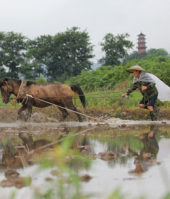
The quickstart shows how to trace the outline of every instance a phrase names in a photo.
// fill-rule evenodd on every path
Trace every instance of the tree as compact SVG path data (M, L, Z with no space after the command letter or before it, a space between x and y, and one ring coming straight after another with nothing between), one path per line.
M169 57L169 56L168 52L164 49L156 49L150 48L152 49L148 49L146 52L140 53L139 53L136 51L135 51L129 55L126 59L126 62L125 63L130 60L136 59L140 60L143 59L147 59L153 57L161 57L165 58Z
M129 61L134 59L138 59L138 60L142 59L146 59L147 57L147 53L146 52L140 53L136 51L134 51L134 52L127 56L126 61Z
M3 78L7 77L6 76L5 68L3 66L3 52L1 48L0 49L0 79ZM1 47L4 40L4 34L0 34L0 47Z
M90 59L94 57L94 55L92 55L93 47L89 41L89 36L86 31L80 32L78 27L74 27L69 29L65 32L57 34L53 36L48 35L39 37L33 40L29 41L29 50L27 54L31 61L36 59L41 64L46 67L46 75L49 81L54 81L54 80L63 82L66 78L80 74L82 70L90 70L92 63Z
M159 49L156 49L152 48L147 51L147 56L159 56L168 57L169 56L168 52L164 49L163 48Z
M44 69L41 63L40 63L36 60L34 60L34 61L30 63L30 61L28 61L28 58L26 61L22 62L21 67L20 66L19 71L24 78L24 79L31 80L31 79L34 80L41 77L44 72Z
M52 52L53 41L53 37L49 35L46 36L44 35L37 38L33 40L28 40L27 45L28 49L26 53L25 54L25 61L21 63L20 73L27 79L34 79L38 78L42 76L46 77L46 65L50 65L52 58L51 54Z
M125 59L128 54L127 51L133 47L133 43L127 39L129 36L129 34L122 34L115 36L113 34L109 33L103 38L104 42L101 42L100 44L102 47L102 51L105 52L105 57L104 57L101 59L100 60L101 63L104 63L104 65L118 65Z
M3 33L5 32L0 32L0 48L1 62L0 60L1 67L6 67L8 71L7 75L13 78L18 78L18 68L24 59L25 55L25 51L27 48L26 44L27 38L17 33L11 32Z
M48 75L52 76L53 78L57 80L61 75L65 74L65 76L75 76L80 74L82 70L90 70L91 68L92 63L90 59L94 57L93 53L92 55L93 47L90 42L89 40L90 40L88 33L85 31L80 32L78 27L74 27L70 29L67 29L67 31L63 33L59 33L54 36L53 52L54 52L52 56L53 64L48 65L47 67L48 71Z

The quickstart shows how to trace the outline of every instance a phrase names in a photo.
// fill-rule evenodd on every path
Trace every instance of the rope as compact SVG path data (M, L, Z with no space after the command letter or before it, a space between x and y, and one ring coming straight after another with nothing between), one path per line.
M42 102L52 105L56 106L60 108L65 109L72 112L85 116L96 120L99 120L99 118L97 118L84 114L77 111L72 110L68 108L60 106L61 105L57 105L47 101L31 96L33 95L26 94L26 96L23 101L26 99L27 101L28 99L28 97L33 98Z
M107 98L105 99L112 98L114 97L112 96L106 95L105 96L95 97L88 96L88 98L86 95L86 99L90 98L91 99L103 99ZM17 99L17 97L10 97L11 100L13 100ZM75 95L77 96L73 96L73 98L74 98L81 96L85 96L83 95ZM61 96L57 96L61 98L67 98L63 96L64 97ZM121 97L117 95L118 96L113 96L115 97ZM49 98L55 98L53 97L46 97Z
M122 105L120 112L119 113L119 118L123 110L125 103L125 97L126 99L126 103L129 98L130 97L126 95L123 99L122 97L120 101Z
M94 129L98 127L92 127L94 128L87 129L85 130L70 136L69 137L58 140L51 143L50 143L38 148L37 150L41 150L55 144L61 142L62 140L69 139L71 137L79 135L86 132Z

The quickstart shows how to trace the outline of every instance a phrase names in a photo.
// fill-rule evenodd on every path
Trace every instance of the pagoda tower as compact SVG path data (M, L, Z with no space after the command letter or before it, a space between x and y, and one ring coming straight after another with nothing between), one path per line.
M138 45L137 50L138 48L138 53L142 53L146 52L146 47L147 49L145 39L145 35L141 32L138 36Z

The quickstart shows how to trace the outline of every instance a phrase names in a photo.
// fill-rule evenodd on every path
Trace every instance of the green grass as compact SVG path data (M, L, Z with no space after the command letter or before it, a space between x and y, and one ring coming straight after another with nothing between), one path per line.
M22 106L21 105L21 104L16 102L15 98L17 98L15 96L11 95L10 100L11 101L7 104L4 104L2 100L1 93L0 94L0 107L3 108L8 108L6 109L10 108L14 108Z
M109 108L120 107L124 106L134 108L134 107L138 107L139 103L139 102L142 98L142 95L137 91L134 92L129 95L129 99L125 98L122 98L121 95L127 91L123 90L125 91L106 90L105 90L103 91L85 92L84 92L86 99L86 106L89 108ZM17 103L16 103L15 99L9 100L11 101L7 104L5 104L2 102L2 98L0 96L0 107L7 108L12 108L19 107L22 105ZM159 106L170 107L170 102L161 102L158 100L157 99L157 104L159 104ZM74 104L79 107L81 107L82 106L80 101L78 97L77 98L76 100L73 99Z
M130 94L128 99L126 98L122 98L121 95L126 92L126 90L122 90L120 85L120 87L118 87L114 90L108 90L98 91L88 92L84 91L84 92L86 99L86 109L84 110L80 101L78 97L76 97L73 101L73 102L80 112L96 117L106 114L116 117L124 119L132 119L136 120L143 119L149 119L148 112L147 110L143 110L139 109L139 103L142 98L142 96L139 91L136 91ZM157 105L161 107L162 115L159 117L164 118L169 119L170 103L170 102L162 102L158 100L157 101ZM16 103L15 99L9 102L11 103L5 104L3 103L1 97L0 98L0 106L1 108L10 109L19 109L21 106L21 104ZM47 113L49 114L48 110L46 108L47 112ZM124 114L125 112L125 115L121 115Z
M94 108L92 107L103 108L120 107L124 106L129 107L138 107L140 100L142 99L142 95L137 91L134 92L129 95L129 99L125 98L122 98L121 95L127 91L121 92L116 92L112 90L107 90L105 91L101 91L91 92L85 93L87 107ZM158 100L157 99L157 104L160 106L170 107L170 102L161 102ZM80 105L80 103L78 99L76 102L76 103L79 107Z

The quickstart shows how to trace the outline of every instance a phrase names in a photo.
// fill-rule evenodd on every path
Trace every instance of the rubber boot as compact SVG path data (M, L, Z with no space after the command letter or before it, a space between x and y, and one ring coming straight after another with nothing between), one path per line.
M155 105L154 105L153 109L154 107L154 112L156 112L156 114L160 111L160 107L159 107Z
M155 111L150 111L150 116L152 121L157 121L157 115Z

